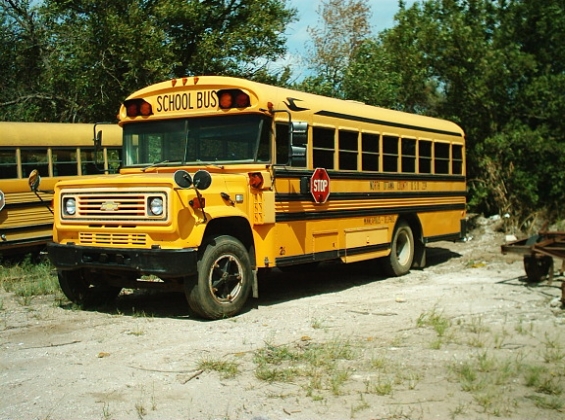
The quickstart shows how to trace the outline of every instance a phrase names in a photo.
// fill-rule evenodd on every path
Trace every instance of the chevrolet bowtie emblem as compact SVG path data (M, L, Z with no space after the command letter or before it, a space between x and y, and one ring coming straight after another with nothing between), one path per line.
M103 202L100 208L101 211L117 211L119 208L119 203L117 203L113 201L105 201L107 202Z

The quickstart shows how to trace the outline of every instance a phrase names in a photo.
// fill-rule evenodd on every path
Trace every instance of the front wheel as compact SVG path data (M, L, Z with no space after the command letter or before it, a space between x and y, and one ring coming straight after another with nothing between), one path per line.
M408 273L412 265L415 251L415 245L412 230L406 221L400 220L397 224L394 231L391 243L391 251L389 256L384 259L384 268L387 274L391 276L401 276Z
M197 274L196 278L186 278L185 283L185 292L189 306L195 313L204 318L215 319L234 316L241 311L250 294L253 275L249 254L241 242L235 238L225 235L209 238L202 244L199 256Z
M97 285L90 281L91 275L87 270L77 270L65 271L59 270L58 275L59 283L62 290L65 295L71 302L84 306L95 306L110 302L116 298L121 291L120 287L104 285Z

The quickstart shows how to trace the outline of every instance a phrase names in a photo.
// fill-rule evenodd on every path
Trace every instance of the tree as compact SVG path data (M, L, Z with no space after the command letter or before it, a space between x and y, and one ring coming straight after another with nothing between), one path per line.
M34 117L38 109L38 101L48 101L52 98L41 91L44 62L42 58L47 48L47 32L40 17L38 7L30 5L30 1L2 0L0 11L0 65L2 69L3 76L0 80L0 106L2 106L2 118L8 120L29 119Z
M526 0L430 0L415 3L409 8L401 7L394 27L380 34L378 38L365 42L350 62L344 84L353 98L373 103L453 120L463 127L467 136L467 173L470 189L469 202L473 210L487 213L512 212L518 225L541 207L556 214L565 195L565 173L561 170L565 153L565 48L561 40L565 38L565 4L560 0L534 4Z
M172 72L177 75L217 74L234 75L251 78L266 67L269 62L283 56L286 51L284 32L287 25L295 19L296 9L286 9L286 0L209 0L202 1L165 0L155 3L154 11L159 25L166 31L168 43L176 60Z
M335 97L344 97L343 84L345 73L351 59L370 33L370 9L364 0L324 0L318 10L321 21L321 25L317 27L309 27L308 31L312 38L312 44L307 61L310 69L314 71L314 75L306 78L298 87L308 91Z
M285 50L284 28L295 16L296 10L286 7L287 0L138 0L127 2L117 2L109 0L46 0L42 2L3 0L0 4L0 36L9 42L2 44L2 59L7 65L6 89L0 91L0 107L5 111L0 118L14 120L49 121L113 121L120 104L129 93L142 87L168 78L202 74L225 74L283 83L289 72L270 74L268 66L270 61L282 55Z

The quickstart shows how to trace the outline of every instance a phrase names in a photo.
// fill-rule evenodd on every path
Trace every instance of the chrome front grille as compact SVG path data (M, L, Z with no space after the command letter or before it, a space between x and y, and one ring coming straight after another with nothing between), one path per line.
M167 223L169 213L168 189L160 189L148 189L143 191L135 190L120 191L96 190L92 191L78 190L66 190L62 193L60 201L61 209L61 217L64 222L97 222L114 225L119 224L136 224L140 222ZM150 201L159 197L163 202L164 211L162 215L155 215L150 210ZM76 214L68 214L65 209L65 203L70 198L74 198L76 202Z

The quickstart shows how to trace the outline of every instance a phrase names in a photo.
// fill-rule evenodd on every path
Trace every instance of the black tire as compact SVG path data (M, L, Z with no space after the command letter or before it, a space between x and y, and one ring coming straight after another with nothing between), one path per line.
M89 279L89 272L82 270L60 271L58 273L59 284L66 297L72 302L85 307L96 306L111 302L117 297L122 288L118 287L105 285L94 285Z
M185 283L185 293L190 308L199 316L209 319L217 319L234 316L241 311L249 296L253 279L253 272L248 252L240 241L231 236L223 235L210 238L203 243L199 250L198 271L196 278L186 278Z
M550 271L553 267L553 261L552 257L544 256L537 258L535 256L525 255L523 259L527 280L530 283L538 283L545 279L548 275Z
M411 229L407 222L403 220L399 220L396 225L391 242L391 251L389 256L384 259L383 264L384 271L390 276L401 276L406 274L409 272L413 262L415 251L415 244L413 234Z

